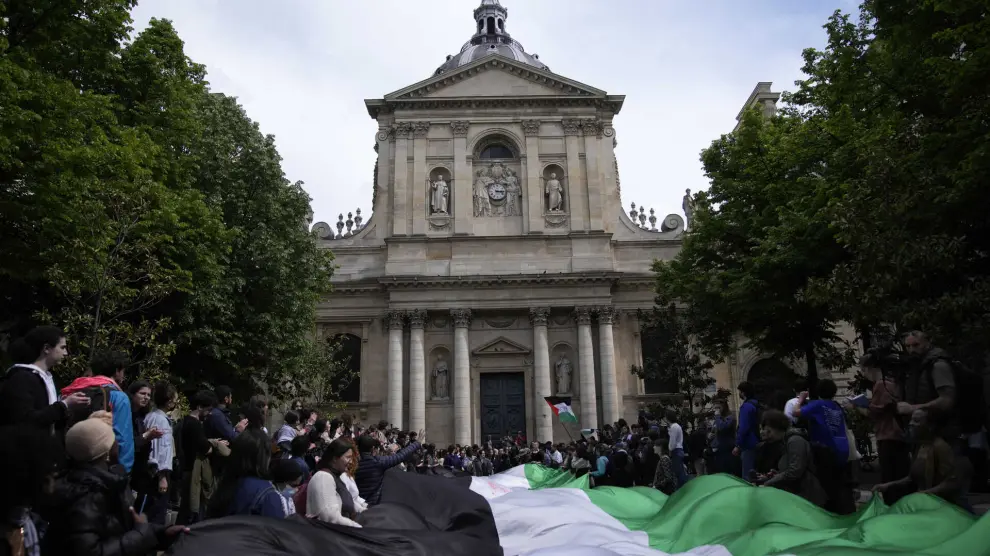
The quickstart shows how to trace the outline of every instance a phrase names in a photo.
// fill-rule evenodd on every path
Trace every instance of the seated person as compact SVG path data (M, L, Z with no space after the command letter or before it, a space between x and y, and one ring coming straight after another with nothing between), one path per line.
M826 497L825 492L814 473L814 467L811 446L803 430L792 427L790 419L782 412L775 410L769 410L762 416L761 429L761 436L769 441L781 443L784 449L774 469L766 475L757 475L762 487L775 487L798 495L819 506L825 505Z

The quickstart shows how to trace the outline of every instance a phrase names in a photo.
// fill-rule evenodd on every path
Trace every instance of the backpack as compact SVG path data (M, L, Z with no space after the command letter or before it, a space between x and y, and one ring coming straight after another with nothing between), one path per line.
M960 361L946 356L934 358L931 364L926 368L927 378L934 392L934 383L931 371L934 363L940 360L949 363L952 368L955 385L955 394L954 413L958 418L961 432L965 434L979 433L988 423L988 409L985 391L984 377Z
M73 407L70 411L70 423L75 423L87 419L93 413L97 411L106 411L112 413L113 409L111 398L111 391L112 387L109 385L100 385L83 388L79 392L86 395L90 401L86 406L79 406Z

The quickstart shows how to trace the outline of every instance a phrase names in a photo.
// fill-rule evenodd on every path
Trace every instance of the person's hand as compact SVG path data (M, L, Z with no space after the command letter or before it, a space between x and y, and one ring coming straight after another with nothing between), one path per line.
M890 488L891 483L882 483L873 485L872 492L877 493L883 493Z
M421 444L425 444L426 442L426 433L425 429L420 429L417 434L417 441L421 443Z
M248 420L246 419L241 419L243 420L239 421L235 427L236 432L240 433L241 432L245 429L248 424Z
M229 441L225 440L219 440L217 444L222 445L226 447L229 447Z
M144 524L148 523L147 518L144 514L139 514L133 507L130 508L135 524Z
M165 435L165 431L157 428L152 428L143 433L144 440L152 440L160 438Z
M911 404L903 401L897 403L897 413L904 415L909 415L915 411L915 407Z
M90 398L82 392L75 392L63 400L67 407L71 408L88 405L90 402Z
M168 481L167 477L163 476L159 478L158 487L158 493L166 493L168 489Z
M184 533L188 533L190 530L188 527L180 525L174 525L165 529L165 536L169 539L173 539Z
M740 451L738 447L734 447L732 451L732 455L737 457L740 455Z
M798 399L803 400L807 399L809 396L809 392L807 391L803 391L799 393L798 398Z

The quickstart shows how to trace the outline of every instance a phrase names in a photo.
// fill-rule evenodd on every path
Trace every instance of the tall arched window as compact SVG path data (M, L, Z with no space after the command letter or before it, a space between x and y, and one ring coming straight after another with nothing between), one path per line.
M337 401L352 403L360 402L360 381L362 341L359 337L351 334L341 334L331 337L330 341L336 343L338 347L336 360L343 366L345 372L336 373L332 380L332 392L337 393Z
M479 155L480 159L508 159L514 157L512 150L500 143L493 143L493 144L486 146Z

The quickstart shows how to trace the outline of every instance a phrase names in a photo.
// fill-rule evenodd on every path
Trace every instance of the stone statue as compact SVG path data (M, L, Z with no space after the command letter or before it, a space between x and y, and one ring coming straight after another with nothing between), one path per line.
M440 400L449 398L448 378L449 372L447 363L445 362L442 354L437 356L437 361L434 366L432 371L433 381L433 398Z
M690 189L686 189L686 193L682 201L682 207L685 217L685 228L693 224L694 202Z
M505 215L510 216L522 214L518 203L521 197L521 188L518 182L518 178L512 170L507 168L505 172L504 182L507 195L505 210Z
M557 383L557 394L565 394L570 393L572 369L571 363L565 355L561 354L555 365L555 371Z
M448 214L449 189L447 184L444 180L443 175L439 174L436 181L431 183L432 192L431 197L431 204L432 214Z
M475 182L474 193L474 216L491 216L492 212L491 205L489 197L488 186L495 181L490 177L488 168L481 168L477 173L477 178Z
M546 180L545 192L548 197L548 208L549 212L562 212L563 196L564 195L562 185L556 178L556 173L550 173L550 179Z

